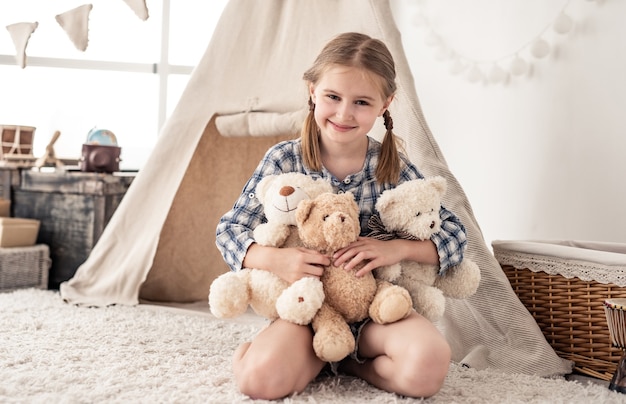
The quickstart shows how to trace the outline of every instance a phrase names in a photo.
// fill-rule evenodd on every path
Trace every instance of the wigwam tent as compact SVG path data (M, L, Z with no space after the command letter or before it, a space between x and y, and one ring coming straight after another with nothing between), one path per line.
M477 293L468 300L449 300L445 317L438 325L452 345L454 360L478 368L492 367L512 372L546 375L570 373L571 363L558 357L546 341L534 320L516 296L499 265L486 245L465 194L448 167L421 111L412 76L388 2L381 0L272 0L260 1L232 0L226 7L204 56L194 71L177 107L163 128L153 153L137 176L91 254L72 279L60 286L62 297L72 304L100 306L114 304L134 305L144 301L182 302L207 299L210 283L218 275L228 270L215 246L215 229L220 216L231 207L247 179L268 147L280 140L297 135L308 95L301 77L325 42L340 32L361 31L384 41L393 53L397 66L398 93L391 106L395 133L404 140L406 152L426 176L439 175L446 177L449 186L444 204L464 221L469 239L467 255L481 266L482 281ZM380 139L384 132L381 122L371 135Z

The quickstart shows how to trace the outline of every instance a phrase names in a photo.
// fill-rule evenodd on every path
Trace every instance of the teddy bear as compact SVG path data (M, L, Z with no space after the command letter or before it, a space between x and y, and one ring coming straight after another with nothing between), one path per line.
M325 296L323 303L311 322L314 331L313 344L314 351L319 358L328 362L340 361L355 349L355 339L348 324L361 321L369 317L374 321L381 324L391 323L407 316L412 310L412 302L407 290L383 280L376 280L371 271L360 277L354 275L364 264L350 270L331 264L325 267L321 279ZM311 199L301 200L296 211L296 219L299 236L304 246L332 257L333 253L357 240L360 233L359 209L351 192L341 194L325 193Z
M440 209L441 199L447 188L446 179L440 176L406 181L393 189L385 190L377 200L375 207L378 213L371 218L368 225L371 231L368 236L383 239L401 238L419 240L429 239L434 234L440 231L441 227ZM445 310L446 297L461 299L469 297L475 293L479 285L481 277L480 270L476 263L465 257L461 263L440 273L438 265L429 265L406 260L394 265L378 268L374 272L376 277L404 287L409 291L416 311L432 321L440 319Z
M324 296L323 288L319 279L312 277L305 277L289 285L286 281L269 271L243 267L240 271L225 273L217 277L210 286L209 301L211 313L218 318L233 318L242 314L250 307L259 315L270 320L281 318L299 324L308 324L321 306ZM316 180L302 173L283 173L283 174L264 176L256 186L255 193L263 208L268 222L258 225L253 232L254 241L261 245L279 247L301 246L295 220L295 211L300 201L315 197L320 194L333 191L331 185L323 180Z

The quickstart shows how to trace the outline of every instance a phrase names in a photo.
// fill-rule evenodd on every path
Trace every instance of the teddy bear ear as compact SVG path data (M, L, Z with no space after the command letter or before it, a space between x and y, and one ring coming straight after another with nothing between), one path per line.
M297 226L299 226L306 222L310 215L311 211L315 204L315 201L310 199L306 199L299 202L295 213Z
M275 175L267 175L260 180L256 187L255 192L257 198L262 204L265 197L267 191L271 184L277 176Z
M378 199L375 206L376 209L379 213L384 211L391 207L395 204L395 200L391 197L393 193L387 191L391 191L392 190L390 190L384 191Z
M434 189L438 191L440 195L446 194L445 193L447 189L447 183L445 178L440 176L436 176L431 178L432 186L433 184Z

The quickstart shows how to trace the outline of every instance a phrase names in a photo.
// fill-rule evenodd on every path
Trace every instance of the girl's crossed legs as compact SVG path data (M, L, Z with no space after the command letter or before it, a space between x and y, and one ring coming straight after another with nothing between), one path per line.
M365 363L358 363L352 359L345 359L339 367L340 371L357 376L384 390L412 397L427 397L436 394L443 384L450 362L450 349L444 337L430 321L413 312L409 317L395 323L383 325L370 322L363 327L359 341L358 353L361 358L366 358ZM243 344L234 352L234 372L236 381L242 393L257 399L277 399L304 390L326 364L317 358L312 347L312 330L307 326L301 326L281 320L276 320L267 327L251 342Z

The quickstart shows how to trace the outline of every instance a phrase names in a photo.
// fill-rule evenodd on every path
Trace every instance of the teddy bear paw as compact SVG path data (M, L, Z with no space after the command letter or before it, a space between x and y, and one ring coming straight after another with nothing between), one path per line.
M317 357L326 362L337 362L343 359L353 352L355 348L355 341L353 336L346 324L346 329L332 333L329 330L316 332L313 339L313 347Z
M476 263L466 258L460 264L455 267L449 268L445 275L437 277L434 286L442 290L445 296L460 299L468 298L476 292L479 286L481 278L480 269Z
M439 320L444 315L446 300L441 290L433 287L429 287L421 290L420 293L413 296L414 304L416 311L431 321Z
M211 313L216 317L221 318L232 318L243 314L247 310L250 300L248 286L245 277L241 276L235 272L229 272L221 275L212 282L208 298Z
M292 284L280 294L276 302L276 308L280 318L297 324L304 325L309 324L322 305L325 296L322 283L319 279L312 277L305 277Z
M412 300L409 293L405 288L395 285L389 285L378 292L370 306L369 313L371 319L378 324L388 324L402 319L409 315L413 307Z

